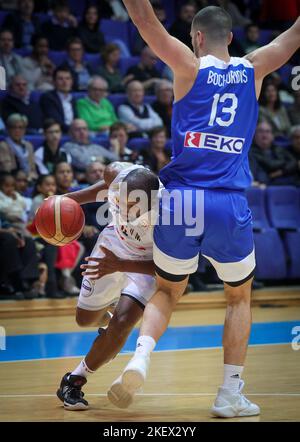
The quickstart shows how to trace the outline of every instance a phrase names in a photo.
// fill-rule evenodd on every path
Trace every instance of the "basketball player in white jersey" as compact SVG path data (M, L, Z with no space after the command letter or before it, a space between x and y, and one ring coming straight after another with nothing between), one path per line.
M135 393L145 381L152 351L167 327L174 307L186 288L189 274L196 271L200 252L210 261L224 284L227 307L223 338L224 354L224 381L218 392L212 411L214 415L221 417L250 416L260 414L259 406L248 401L242 393L243 383L241 376L243 371L251 325L251 311L250 306L251 288L255 266L255 258L251 218L244 190L251 184L248 155L257 122L258 110L257 102L264 77L284 65L300 46L300 20L269 44L242 58L230 57L228 48L232 39L232 24L230 15L222 8L211 6L200 10L194 18L191 28L191 38L194 52L177 39L169 35L155 15L149 0L123 0L129 14L144 40L157 56L171 68L174 74L174 102L172 120L173 159L160 173L160 179L165 188L164 193L180 196L171 208L162 201L158 223L154 229L154 258L157 280L157 291L146 306L134 357L126 367L120 379L111 387L114 393L113 402L123 408L131 403ZM199 214L198 219L200 230L191 235L187 230L188 224L164 224L164 215L175 217L185 208L190 206Z
M155 174L146 168L128 163L115 162L106 167L104 174L104 181L85 189L65 195L82 204L103 200L107 196L112 219L109 225L102 231L90 257L86 258L89 262L83 266L83 279L76 314L77 323L81 326L93 326L100 327L98 336L95 340L90 351L75 370L64 375L57 393L58 398L63 402L66 409L71 410L82 410L88 408L88 404L81 389L86 382L88 376L115 357L124 345L129 334L136 323L142 316L144 307L155 291L155 285L153 255L153 226L155 218L159 181ZM113 315L109 314L109 309L113 304L117 304ZM141 197L145 200L138 205L137 198Z

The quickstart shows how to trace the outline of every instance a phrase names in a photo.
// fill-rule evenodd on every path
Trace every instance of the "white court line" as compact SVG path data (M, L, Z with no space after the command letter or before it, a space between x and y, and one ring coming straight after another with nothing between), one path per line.
M159 397L157 396L164 397L197 397L216 396L216 393L150 393L144 394L137 394L137 396L146 397ZM54 394L9 394L7 395L0 395L0 398L45 398L58 397ZM300 393L247 393L247 396L268 396L275 397L279 396L292 397L300 397ZM98 394L86 394L86 396L102 397L106 397L107 394L100 393Z
M6 363L30 362L45 361L57 360L82 358L87 355L77 355L75 356L68 356L54 357L44 358L17 360L4 361L0 361L0 365ZM153 354L159 353L178 352L193 351L210 350L219 349L223 349L223 346L217 346L215 347L209 347L191 348L164 350L155 350ZM291 346L291 343L283 342L279 343L255 344L251 344L247 347L258 347L269 346L286 345ZM116 356L128 356L134 354L134 350L132 351L127 351L119 354Z

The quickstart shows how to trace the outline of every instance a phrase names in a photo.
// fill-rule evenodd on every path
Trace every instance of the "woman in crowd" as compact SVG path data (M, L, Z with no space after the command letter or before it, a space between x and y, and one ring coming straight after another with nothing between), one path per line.
M120 59L120 50L118 44L110 43L105 46L102 52L103 66L99 67L97 71L97 74L106 80L108 84L109 92L112 93L124 92L125 86L130 80L134 78L133 74L128 75L123 78L118 66Z
M99 53L105 45L105 42L103 34L99 28L99 24L100 20L98 10L96 6L88 6L85 11L81 22L78 27L78 35L82 42L86 52L91 53Z

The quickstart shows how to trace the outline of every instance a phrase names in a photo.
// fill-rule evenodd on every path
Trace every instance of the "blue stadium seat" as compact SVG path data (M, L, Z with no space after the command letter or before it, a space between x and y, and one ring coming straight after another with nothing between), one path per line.
M67 58L67 55L65 51L57 51L49 50L49 54L48 54L51 61L57 66L59 66L65 62Z
M83 91L79 91L81 92L72 92L72 95L75 100L82 99L80 98L85 98L87 96L87 92Z
M252 187L248 189L246 193L249 206L251 210L253 219L253 228L259 230L267 229L271 227L267 218L265 203L265 192L263 189Z
M261 29L260 32L260 36L259 41L260 45L265 45L269 43L273 38L274 31L273 30Z
M299 194L297 187L287 186L271 186L266 189L267 201L267 210L268 216L272 226L278 229L293 229L300 230L300 217Z
M290 84L289 84L292 71L293 67L291 64L286 64L283 66L277 71L281 78L283 83L290 86Z
M1 101L6 97L7 93L7 91L5 90L0 90L0 101Z
M84 11L86 6L86 0L79 0L81 1L75 0L68 0L68 4L70 8L72 14L79 17L82 17Z
M256 260L256 270L255 275L258 280L279 280L287 278L287 269L285 252L282 241L278 232L274 229L269 229L262 232L254 232L254 237Z
M293 279L300 278L300 232L289 231L291 232L285 232L284 237L284 241L286 248L289 260L288 261L288 278Z
M31 142L35 150L43 144L44 140L44 136L42 134L39 134L35 135L26 135L25 138L26 141Z
M21 57L25 57L29 56L32 52L32 50L27 48L16 48L15 50L14 48L14 53L15 53L21 56Z
M95 54L87 53L85 55L85 61L90 64L91 68L95 70L102 64L102 59L100 55L99 54Z
M133 150L138 151L145 149L148 149L150 145L150 143L149 139L145 138L134 138L128 141L128 147Z
M38 103L42 94L43 94L43 92L38 90L35 90L31 92L30 97L30 101L33 102Z
M42 24L50 20L50 14L46 13L37 13L33 15L37 16L41 24Z
M152 95L145 95L144 99L145 103L152 105L151 104L156 100L156 96Z
M119 67L120 70L122 75L125 75L130 67L137 65L140 61L140 57L138 56L134 56L130 57L122 57L120 58Z
M291 142L291 139L289 137L281 136L277 136L276 138L275 136L274 142L276 145L284 148L290 146Z
M117 93L119 94L112 94L107 97L108 99L113 105L115 109L116 111L120 105L125 103L125 102L127 99L126 94L122 93Z
M129 49L130 44L129 37L129 27L127 22L122 22L114 20L104 19L102 19L100 24L100 28L104 35L105 39L107 43L113 41L111 40L119 39L123 41L127 46Z
M166 143L166 144L165 148L172 151L172 145L173 147L172 139L168 139Z
M8 11L0 11L0 25L1 27L5 19L8 14Z

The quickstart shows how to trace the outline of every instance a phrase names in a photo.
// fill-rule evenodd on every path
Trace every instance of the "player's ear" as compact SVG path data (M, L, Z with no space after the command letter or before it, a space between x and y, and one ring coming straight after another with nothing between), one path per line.
M233 34L231 31L228 36L228 47L230 45L233 39Z

